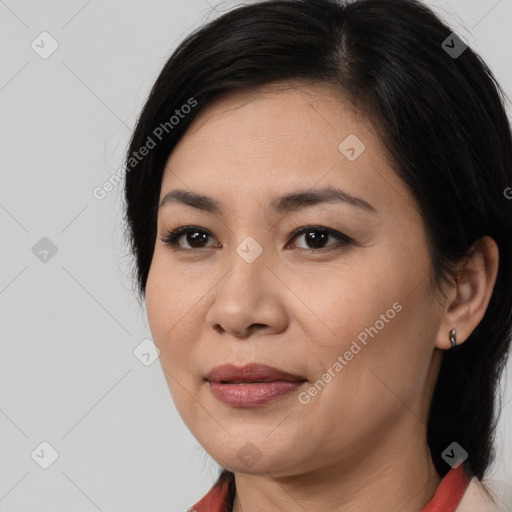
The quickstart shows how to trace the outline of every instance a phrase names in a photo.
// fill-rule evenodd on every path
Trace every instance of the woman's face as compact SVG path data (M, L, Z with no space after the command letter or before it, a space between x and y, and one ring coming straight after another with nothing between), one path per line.
M435 350L442 310L429 285L430 266L423 223L410 192L395 173L372 127L328 88L304 86L281 90L266 88L264 93L237 93L216 102L198 116L167 161L159 199L176 190L209 197L193 206L175 197L159 208L157 237L146 290L148 320L168 385L178 410L190 431L218 463L231 471L286 476L334 465L353 464L372 453L387 456L384 452L406 446L411 438L425 440L426 414L439 367L441 351ZM239 367L252 363L261 363L303 378L293 384L212 384L205 378L214 367L228 362ZM347 197L324 194L331 200L312 200L312 195L272 205L288 194L316 193L328 188L342 190ZM175 239L176 247L163 242L170 231L186 225L195 226ZM270 399L269 392L288 390ZM220 211L211 211L210 202L218 204ZM306 231L290 236L298 228Z

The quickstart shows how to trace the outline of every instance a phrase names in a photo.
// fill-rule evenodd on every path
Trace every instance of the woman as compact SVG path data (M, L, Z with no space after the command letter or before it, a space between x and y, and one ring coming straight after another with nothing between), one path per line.
M510 345L512 318L512 203L504 192L512 183L512 138L500 87L483 61L425 6L412 0L358 0L348 3L327 0L262 1L230 11L187 38L167 61L141 113L128 150L125 194L128 238L135 256L138 291L145 300L150 327L172 397L187 427L223 470L212 490L190 510L235 512L316 510L430 512L505 510L506 504L486 487L484 478L494 457L493 436L498 415L493 406Z

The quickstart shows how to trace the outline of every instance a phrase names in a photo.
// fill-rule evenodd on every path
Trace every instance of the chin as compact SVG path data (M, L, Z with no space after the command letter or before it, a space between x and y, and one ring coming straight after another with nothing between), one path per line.
M248 441L243 443L237 442L231 442L234 446L226 452L227 444L222 444L223 449L219 450L212 449L207 451L218 464L231 472L258 475L270 474L273 476L288 476L294 474L297 468L300 463L290 459L290 451L287 447L275 448L267 444L263 449L255 443ZM216 444L217 448L221 444Z

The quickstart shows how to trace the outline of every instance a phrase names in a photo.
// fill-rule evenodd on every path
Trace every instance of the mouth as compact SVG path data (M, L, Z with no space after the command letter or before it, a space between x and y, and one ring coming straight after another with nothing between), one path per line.
M215 367L207 375L205 379L213 396L221 402L233 407L255 407L264 405L278 398L291 393L303 385L308 380L303 377L266 365L254 363L243 367L227 364Z
M307 380L305 377L281 370L264 364L256 363L252 363L241 367L231 364L225 364L214 367L205 377L206 381L227 384L262 383L277 382L303 382Z

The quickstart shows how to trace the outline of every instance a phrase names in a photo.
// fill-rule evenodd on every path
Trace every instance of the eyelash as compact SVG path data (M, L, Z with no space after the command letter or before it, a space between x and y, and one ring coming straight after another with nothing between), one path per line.
M354 240L346 235L338 231L321 226L306 226L295 229L287 237L292 240L298 236L310 231L321 231L338 239L339 239L339 242L323 248L317 249L311 248L307 249L303 248L296 248L300 251L311 252L325 252L345 246L354 243ZM186 248L180 247L177 242L182 235L191 232L196 232L205 233L213 238L213 235L207 230L196 226L187 225L189 226L183 226L169 232L162 238L159 239L174 251L194 251L211 248L212 247Z

